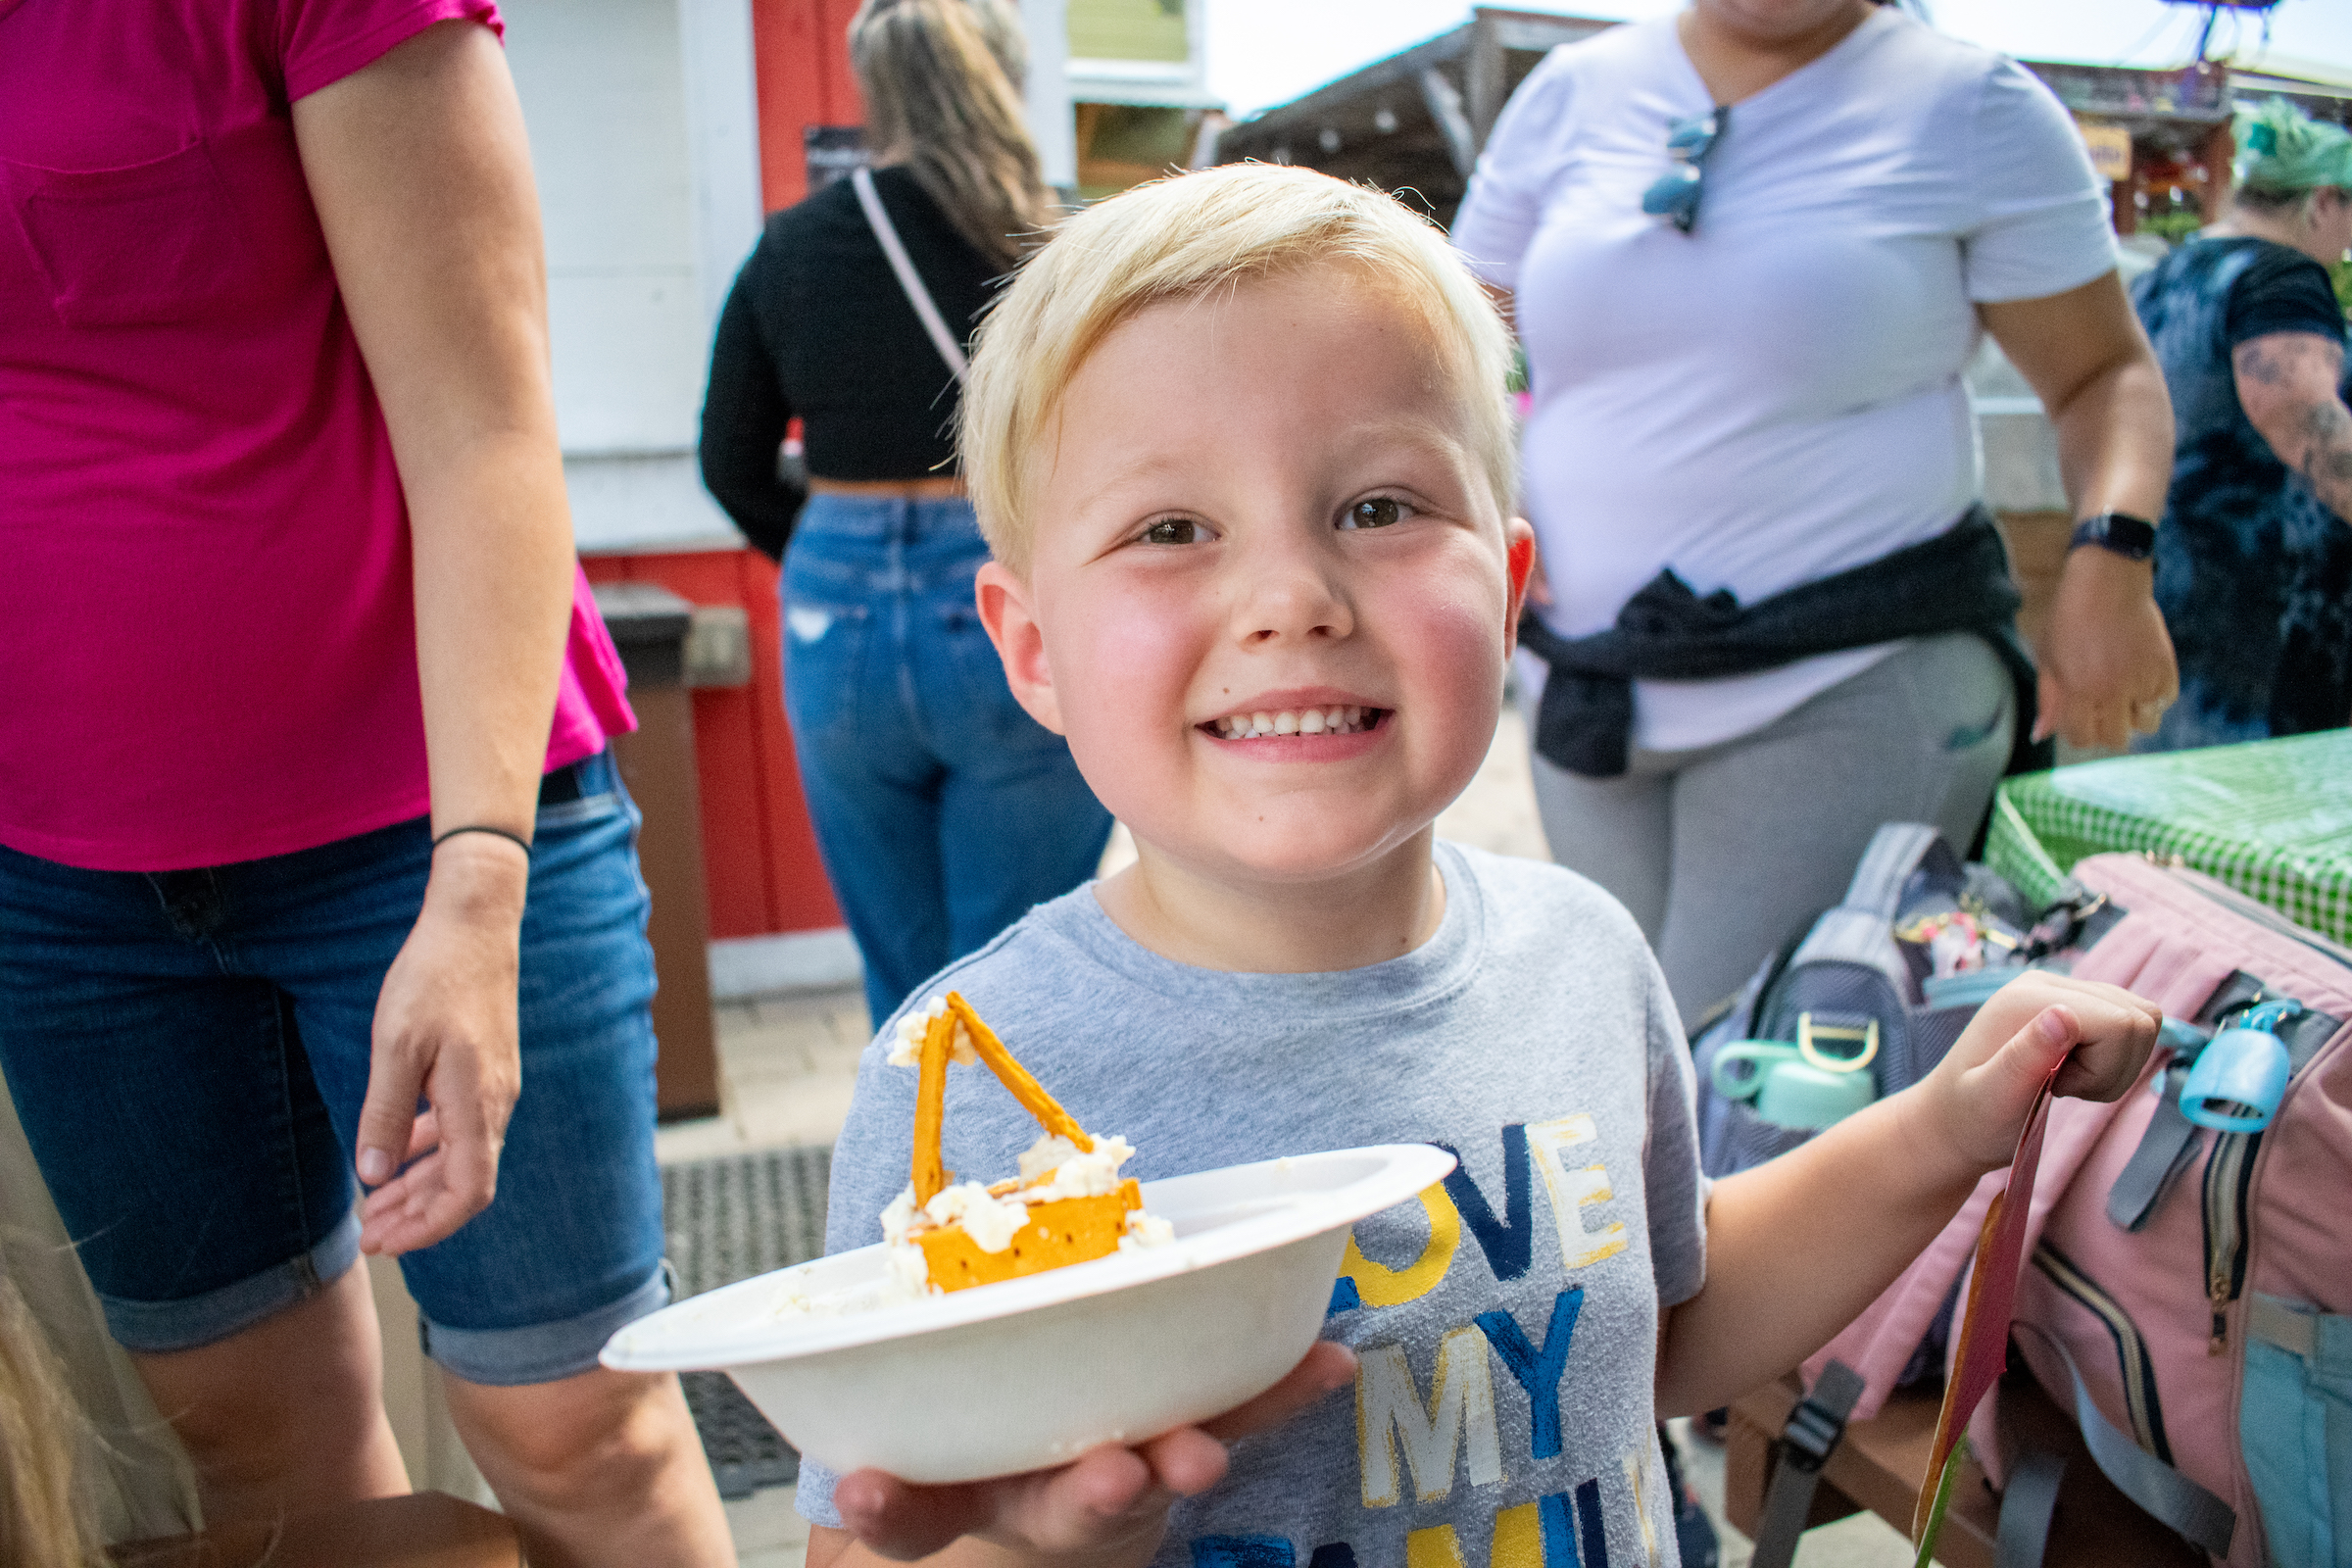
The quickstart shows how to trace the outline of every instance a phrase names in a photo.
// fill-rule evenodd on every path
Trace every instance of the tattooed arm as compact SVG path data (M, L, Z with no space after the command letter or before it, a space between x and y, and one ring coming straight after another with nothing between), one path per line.
M2236 346L2232 355L2235 385L2242 408L2282 464L2302 474L2325 505L2352 523L2352 416L2337 392L2344 358L2342 346L2316 332L2282 331L2250 338Z

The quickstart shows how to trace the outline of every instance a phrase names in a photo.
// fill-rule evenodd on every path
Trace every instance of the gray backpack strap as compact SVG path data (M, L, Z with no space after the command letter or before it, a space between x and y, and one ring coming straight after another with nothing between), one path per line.
M1780 1457L1769 1486L1751 1558L1751 1568L1789 1568L1824 1465L1843 1435L1847 1417L1866 1385L1860 1374L1839 1360L1830 1361L1811 1392L1794 1406L1779 1443Z
M2013 1333L2030 1335L2063 1363L2072 1382L2074 1415L2092 1458L2109 1481L2145 1511L2217 1559L2227 1558L2236 1519L2231 1506L2175 1468L2153 1457L2114 1425L2098 1409L2072 1355L2062 1343L2038 1326L2021 1319L2012 1322Z
M1938 837L1936 829L1927 824L1894 822L1883 824L1875 833L1855 870L1842 903L1845 907L1869 909L1890 922L1895 916L1905 883Z
M2110 1221L2127 1232L2138 1232L2152 1218L2169 1191L2191 1162L2200 1135L2180 1108L2180 1092L2187 1070L2177 1064L2168 1066L2155 1082L2160 1094L2159 1104L2125 1169L2119 1174L2110 1192L2106 1209Z
M878 195L870 169L861 166L851 172L852 184L867 221L907 299L938 351L960 385L967 373L967 361L959 343L954 338L906 250Z
M1996 1528L1995 1568L2041 1568L2066 1465L2065 1457L2042 1449L2029 1449L2011 1464L2002 1494Z

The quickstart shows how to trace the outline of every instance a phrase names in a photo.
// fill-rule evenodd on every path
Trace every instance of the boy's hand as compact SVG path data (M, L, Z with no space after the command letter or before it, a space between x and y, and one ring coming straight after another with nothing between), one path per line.
M2054 1092L2101 1102L2116 1099L2135 1080L2156 1041L2163 1014L2159 1007L2116 986L2033 970L2006 984L1989 999L1916 1095L1898 1097L1914 1114L1915 1147L1947 1149L1978 1175L2009 1162L2036 1093L2054 1063L2065 1057Z
M1353 1380L1354 1353L1336 1344L1320 1341L1282 1381L1250 1401L1201 1425L1181 1427L1135 1447L1106 1445L1058 1469L973 1483L931 1487L913 1486L869 1468L840 1478L833 1498L846 1527L868 1550L904 1562L931 1555L968 1535L1007 1549L1026 1562L1145 1563L1157 1551L1169 1509L1177 1497L1195 1495L1221 1481L1227 1466L1226 1443L1278 1424Z

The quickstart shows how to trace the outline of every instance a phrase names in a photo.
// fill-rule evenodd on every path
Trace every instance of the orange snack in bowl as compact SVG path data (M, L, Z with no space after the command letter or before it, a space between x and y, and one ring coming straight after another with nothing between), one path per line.
M1029 1206L1029 1223L1014 1234L1004 1251L984 1251L959 1224L923 1231L913 1238L924 1253L930 1282L946 1292L1036 1273L1116 1252L1125 1234L1127 1213L1143 1209L1139 1182L1123 1179L1117 1192L1107 1195L1056 1200Z
M1133 1152L1122 1139L1089 1136L1016 1059L960 996L951 992L919 1020L906 1018L891 1062L919 1068L909 1188L883 1215L886 1236L899 1250L898 1266L907 1282L940 1293L1015 1278L1111 1254L1125 1246L1152 1246L1170 1239L1167 1225L1144 1213L1139 1183L1116 1175L1116 1167ZM977 1183L956 1185L941 1156L947 1070L951 1061L985 1063L1045 1131L1023 1159L1021 1177L983 1188Z

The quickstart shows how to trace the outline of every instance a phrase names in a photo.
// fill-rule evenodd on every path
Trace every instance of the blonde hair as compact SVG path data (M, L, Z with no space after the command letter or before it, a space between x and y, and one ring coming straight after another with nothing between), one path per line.
M1324 266L1344 267L1391 288L1422 318L1467 419L1469 434L1499 508L1508 514L1515 494L1516 456L1507 383L1512 362L1508 335L1494 307L1440 231L1389 195L1299 168L1240 164L1156 180L1105 200L1069 220L1027 265L982 321L958 416L958 455L980 524L999 560L1024 577L1030 561L1035 456L1069 379L1110 331L1151 306Z
M75 1440L82 1424L50 1348L14 1284L0 1275L0 1560L16 1568L88 1568L103 1562L89 1496L74 1476Z
M1026 123L1020 84L1025 72L1025 45L1017 14L1003 0L863 0L848 30L851 59L865 105L867 136L875 165L905 165L954 225L988 261L1010 270L1034 236L1051 225L1055 212Z

